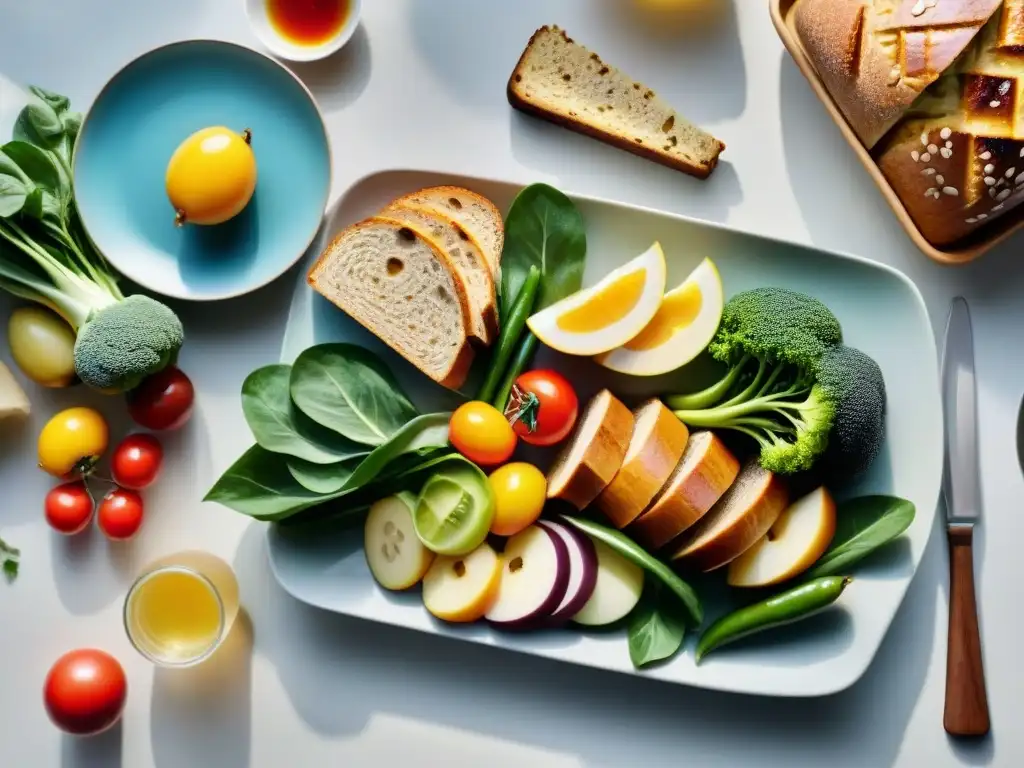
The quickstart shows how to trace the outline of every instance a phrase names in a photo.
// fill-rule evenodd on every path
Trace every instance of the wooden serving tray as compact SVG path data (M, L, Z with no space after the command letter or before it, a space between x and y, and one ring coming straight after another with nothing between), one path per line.
M1012 234L1024 224L1024 216L1019 212L1002 217L948 248L941 249L928 242L921 233L865 146L861 143L816 73L797 35L792 11L799 0L769 0L772 21L782 42L875 183L885 197L906 232L922 252L935 261L949 265L964 264L976 259Z

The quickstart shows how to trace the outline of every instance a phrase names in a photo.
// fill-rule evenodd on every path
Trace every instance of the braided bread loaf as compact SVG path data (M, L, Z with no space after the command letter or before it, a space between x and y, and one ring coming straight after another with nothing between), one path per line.
M949 245L1011 210L1024 198L1024 0L800 0L796 10L797 30L813 64L854 131L866 145L922 235L935 246Z

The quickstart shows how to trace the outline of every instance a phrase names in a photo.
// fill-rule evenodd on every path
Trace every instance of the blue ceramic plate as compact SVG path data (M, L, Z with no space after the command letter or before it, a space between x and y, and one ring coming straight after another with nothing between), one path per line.
M169 296L197 300L222 299L250 292L280 276L305 253L320 225L330 190L331 161L328 137L318 108L304 85L276 61L247 48L223 42L200 40L175 43L152 51L131 62L107 84L86 116L74 157L75 197L85 228L99 250L127 277L150 290ZM176 227L164 183L168 161L179 144L196 130L215 125L251 130L258 176L254 197L240 215L222 225Z

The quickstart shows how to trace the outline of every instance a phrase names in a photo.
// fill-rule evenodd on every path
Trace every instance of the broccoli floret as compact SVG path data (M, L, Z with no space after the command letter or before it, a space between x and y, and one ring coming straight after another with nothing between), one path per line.
M184 331L180 320L169 307L145 295L133 295L96 311L79 330L74 349L74 361L77 374L85 384L101 390L120 392L130 390L137 386L148 376L174 363L184 340Z
M832 392L836 401L835 417L827 448L818 465L827 481L837 483L850 480L865 472L878 454L885 434L886 391L882 371L873 359L859 350L842 344L829 350L822 356L817 377L819 384Z
M730 366L722 379L699 393L665 398L682 422L692 427L731 429L749 436L759 444L761 465L774 472L789 474L809 469L826 449L837 408L837 393L816 378L824 354L842 340L841 326L833 314L817 299L786 289L768 287L740 293L726 304L720 326L708 348L712 357Z

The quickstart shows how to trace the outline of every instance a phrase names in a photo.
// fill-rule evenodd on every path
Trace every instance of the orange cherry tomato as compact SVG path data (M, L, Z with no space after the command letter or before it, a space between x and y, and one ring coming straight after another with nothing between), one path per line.
M449 425L449 440L456 449L471 461L486 466L492 466L504 463L514 452L517 440L513 429L501 412L487 403L480 401L472 401L462 405L453 413Z

